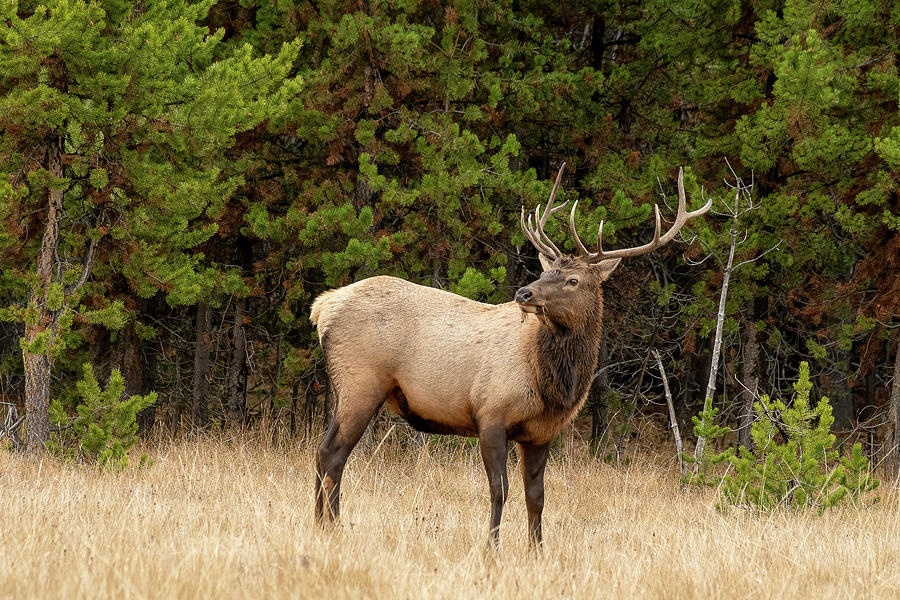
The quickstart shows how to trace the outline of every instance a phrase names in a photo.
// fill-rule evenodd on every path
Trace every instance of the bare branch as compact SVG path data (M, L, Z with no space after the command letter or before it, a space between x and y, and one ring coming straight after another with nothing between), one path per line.
M81 272L77 280L65 287L65 294L70 295L80 289L86 282L90 275L94 261L95 261L99 238L91 238L89 245L84 257Z
M670 426L672 430L675 441L676 451L678 458L680 473L683 478L685 474L685 469L682 454L682 443L671 394L661 358L660 354L655 348L651 351L656 360L662 380L670 419Z
M754 262L758 260L767 254L773 251L778 248L783 240L779 240L776 244L760 254L751 259L748 259L737 264L732 268L736 269L741 266L745 264Z

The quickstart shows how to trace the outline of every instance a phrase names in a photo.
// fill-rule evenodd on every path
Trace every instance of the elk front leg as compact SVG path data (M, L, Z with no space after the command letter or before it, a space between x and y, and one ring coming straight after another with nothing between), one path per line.
M504 426L494 426L483 429L479 435L481 452L488 478L491 501L491 510L489 535L492 543L496 548L499 540L499 528L503 508L508 492L508 480L506 466L508 452L507 445L507 432Z
M537 445L520 444L521 461L520 463L524 486L526 507L528 516L529 542L532 547L539 547L542 542L542 516L544 497L544 484L543 477L549 450L549 444Z

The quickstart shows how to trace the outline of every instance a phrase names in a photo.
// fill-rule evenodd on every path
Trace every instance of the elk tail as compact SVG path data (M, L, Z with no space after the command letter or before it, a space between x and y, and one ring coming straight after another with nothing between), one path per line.
M316 298L311 307L310 316L310 320L314 325L318 327L321 315L324 308L329 304L329 300L335 290L331 290L323 293Z

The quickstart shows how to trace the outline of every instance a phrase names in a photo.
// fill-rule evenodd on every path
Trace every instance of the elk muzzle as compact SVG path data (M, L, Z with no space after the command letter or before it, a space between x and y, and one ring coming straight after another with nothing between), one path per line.
M543 305L536 302L536 290L531 285L520 288L515 295L515 300L519 305L521 310L526 313L540 313Z

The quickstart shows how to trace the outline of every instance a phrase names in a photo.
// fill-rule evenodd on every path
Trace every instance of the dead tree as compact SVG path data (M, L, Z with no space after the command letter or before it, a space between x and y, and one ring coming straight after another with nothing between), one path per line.
M742 216L759 207L752 200L753 179L748 185L734 171L726 160L734 179L733 184L726 180L725 184L734 191L734 200L731 205L725 204L726 215L730 218L731 224L729 232L730 241L728 256L723 267L722 286L719 300L709 375L704 398L704 410L711 408L715 390L715 384L721 355L726 303L729 285L732 274L742 266L756 261L766 254L776 249L780 243L762 253L734 265L735 250L747 239L746 231L743 239L739 240L739 223ZM694 454L699 469L707 440L701 436L697 440ZM749 403L750 411L756 394L751 390L746 394L742 395L743 401ZM747 409L742 406L740 414L745 414Z

